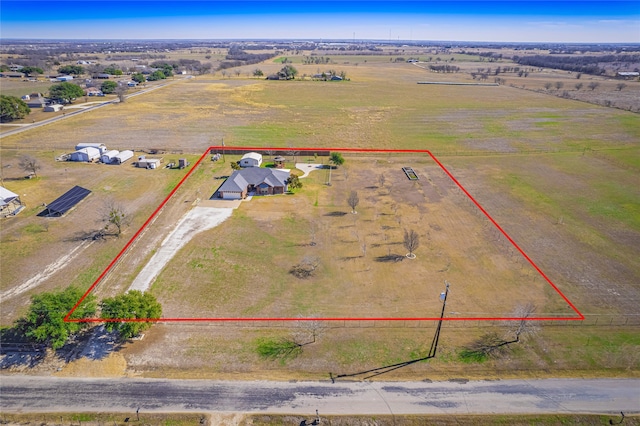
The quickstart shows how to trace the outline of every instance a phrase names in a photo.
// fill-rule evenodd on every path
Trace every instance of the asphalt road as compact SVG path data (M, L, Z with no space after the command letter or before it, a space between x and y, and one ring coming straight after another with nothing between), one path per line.
M90 379L4 375L0 377L0 412L134 412L138 407L141 413L153 411L178 412L238 412L283 413L311 415L318 409L321 414L361 414L365 415L404 414L582 413L637 414L640 410L640 379L557 379L478 381L418 382L279 382L260 381L248 382L197 380L133 379Z

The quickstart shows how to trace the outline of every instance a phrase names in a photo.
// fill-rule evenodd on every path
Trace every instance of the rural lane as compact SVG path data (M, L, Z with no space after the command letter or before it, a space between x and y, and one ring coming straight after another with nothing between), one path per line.
M218 412L314 414L316 409L323 415L353 414L374 415L404 414L583 413L637 414L640 407L640 379L557 379L477 381L455 380L439 382L302 382L178 380L126 378L108 379L43 377L39 376L1 375L0 380L0 412L134 412L139 408L141 413L154 411L175 412Z

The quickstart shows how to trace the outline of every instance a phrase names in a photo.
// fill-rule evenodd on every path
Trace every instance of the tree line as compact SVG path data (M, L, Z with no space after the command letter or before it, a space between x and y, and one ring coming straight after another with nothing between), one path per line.
M558 69L575 72L596 75L602 75L606 73L606 69L599 65L605 63L635 63L640 62L640 55L613 55L591 56L569 56L547 55L533 55L531 56L514 56L513 60L521 65Z

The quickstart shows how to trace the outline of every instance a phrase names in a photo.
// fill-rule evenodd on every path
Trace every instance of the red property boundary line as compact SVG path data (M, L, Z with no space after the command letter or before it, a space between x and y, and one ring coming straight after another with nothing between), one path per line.
M118 322L241 322L254 321L258 322L275 321L398 321L510 321L516 320L539 321L566 321L585 320L584 316L535 263L518 245L432 153L428 150L393 150L342 148L288 148L210 146L202 155L164 200L160 204L126 244L64 318L64 322L93 323ZM356 153L400 153L408 154L413 153L429 155L431 158L489 220L496 228L500 232L567 304L577 315L576 317L528 317L524 318L512 317L421 317L397 318L381 317L355 318L351 317L345 318L334 317L328 318L218 318L169 318L147 319L112 319L90 318L74 319L70 318L78 307L115 266L132 245L155 218L166 204L206 157L213 151L267 151L265 150L282 151L294 151L298 153L304 153L324 151Z

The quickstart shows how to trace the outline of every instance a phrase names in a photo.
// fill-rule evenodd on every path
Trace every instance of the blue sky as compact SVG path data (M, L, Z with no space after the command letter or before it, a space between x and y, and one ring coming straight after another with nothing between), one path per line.
M132 39L266 39L279 38L417 40L540 42L613 42L640 43L640 1L520 1L516 0L488 1L334 1L214 1L97 1L53 0L45 2L24 0L16 1L0 0L0 38Z

